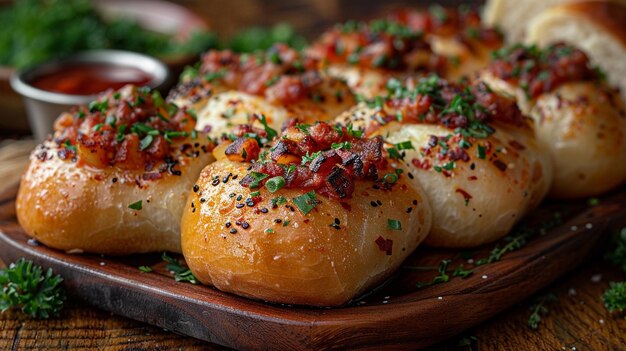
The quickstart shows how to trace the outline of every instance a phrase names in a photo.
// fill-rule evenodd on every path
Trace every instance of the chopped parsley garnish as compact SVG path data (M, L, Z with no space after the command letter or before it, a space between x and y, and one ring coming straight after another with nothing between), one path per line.
M351 143L347 141L339 143L334 143L330 146L334 149L339 150L350 150L351 148Z
M529 328L533 330L537 330L542 319L542 315L546 315L548 312L546 305L548 303L556 300L556 296L552 292L536 299L534 303L531 307L532 312L529 318L528 323Z
M265 86L269 87L274 85L279 81L281 77L278 75L272 77L265 82Z
M405 150L414 149L414 148L411 141L409 140L395 144L394 145L397 149L398 150Z
M606 255L606 258L612 263L618 266L626 273L626 228L622 228L613 238L613 241L616 247Z
M66 149L71 151L76 152L76 148L75 146L71 144L70 140L68 139L69 140L65 140L65 143L64 141L63 145Z
M92 101L88 106L89 112L98 112L105 113L108 108L108 99L106 99L102 101Z
M282 196L278 196L272 199L271 200L272 206L275 206L284 204L288 201Z
M221 71L214 72L210 72L206 73L203 77L204 80L208 82L212 82L216 80L222 79L225 76L226 72L225 70L219 70Z
M395 147L393 148L387 148L387 152L388 152L390 158L402 160L403 158L403 157L398 151Z
M31 261L20 258L19 260L0 270L0 310L3 312L13 308L19 308L26 314L35 318L48 318L53 315L57 315L63 307L65 299L65 294L60 284L63 280L61 276L53 274L52 270L48 269L45 273L42 267L35 264Z
M128 208L135 210L142 210L142 200L140 200L138 201L133 203L128 206Z
M302 165L306 165L306 164L311 162L321 155L322 152L321 151L317 151L310 155L309 155L308 151L306 155L302 156L301 166Z
M294 203L302 213L306 215L314 209L319 203L317 199L314 190L307 193L292 199Z
M270 140L271 140L278 136L278 133L274 129L269 126L266 118L265 115L261 114L260 113L259 118L260 122L263 126L267 134L267 138Z
M148 266L139 266L138 269L142 272L147 273L152 272L152 268Z
M268 177L269 175L263 173L251 171L248 175L253 179L251 183L249 185L250 188L257 188L260 186L260 182Z
M398 220L392 219L388 219L387 222L387 228L393 230L402 230L402 226L400 221Z
M455 163L454 161L450 161L442 166L443 169L449 171L453 170L455 167Z
M479 159L485 159L486 157L486 147L485 147L481 145L477 145L477 155Z
M622 313L626 312L626 282L610 282L610 286L604 293L602 297L605 306L609 312L615 312Z
M170 257L165 251L162 255L163 260L168 263L166 269L174 274L175 281L180 282L188 282L192 284L198 284L197 278L193 274L189 268L183 267L177 259Z

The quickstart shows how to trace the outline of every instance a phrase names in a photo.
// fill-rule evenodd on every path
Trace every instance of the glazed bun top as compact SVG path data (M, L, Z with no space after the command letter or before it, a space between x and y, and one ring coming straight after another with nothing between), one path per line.
M463 137L484 138L494 133L494 125L507 126L520 130L531 131L532 121L520 113L513 98L494 93L484 82L464 83L453 83L434 75L414 81L410 80L403 82L397 79L390 79L386 84L387 94L366 101L361 105L337 118L338 123L351 123L368 136L393 132L392 124L396 129L405 124L433 124L442 126Z
M437 5L431 5L427 11L410 9L402 9L391 12L388 18L391 20L405 25L413 31L424 35L428 41L434 36L438 37L451 38L463 45L470 47L474 44L479 43L495 48L501 47L503 40L503 36L499 31L494 28L485 27L481 22L480 14L475 10L466 6L460 6L457 8L448 8Z
M572 46L562 43L557 43L542 49L534 45L525 45L519 44L503 48L493 53L493 59L488 68L488 72L494 76L522 89L526 98L534 99L545 93L552 91L560 86L570 82L595 81L601 80L603 74L597 69L592 66L588 57L584 52Z
M356 94L369 98L378 95L384 88L386 80L391 77L407 77L435 72L443 74L446 68L446 59L434 53L430 45L423 35L400 23L388 20L376 20L368 23L351 21L338 25L324 33L308 49L307 54L319 60L330 75L344 79Z
M311 56L329 63L343 63L368 68L383 69L399 71L433 71L437 72L443 69L443 61L433 53L427 41L419 33L400 23L386 20L376 20L368 23L351 21L336 26L323 34L311 47L308 52Z
M75 107L72 111L61 115L55 123L55 133L36 151L36 157L43 161L50 157L47 152L56 152L59 159L96 169L107 169L112 168L124 171L143 173L143 180L162 178L163 173L177 175L187 159L195 158L212 150L213 145L206 137L194 131L195 119L193 114L170 103L166 103L157 91L128 85L118 91L109 91L88 106Z
M267 132L244 126L237 127L238 134L230 137L234 139L216 148L215 155L218 160L225 157L232 161L253 162L248 173L240 182L242 186L252 188L267 186L273 192L280 188L303 188L311 190L328 197L337 199L350 198L354 189L354 183L358 180L368 180L380 182L379 188L390 189L403 171L390 166L382 137L362 138L362 132L348 127L321 122L312 125L294 124L285 128L279 137L270 142L266 139Z
M169 94L168 101L183 101L183 104L192 104L201 99L225 91L234 90L262 97L271 103L288 105L304 100L314 98L311 94L324 82L324 78L318 69L319 63L316 59L305 56L284 44L276 44L270 49L249 54L240 54L227 50L222 51L212 50L203 55L198 68L188 67L181 76L181 83Z

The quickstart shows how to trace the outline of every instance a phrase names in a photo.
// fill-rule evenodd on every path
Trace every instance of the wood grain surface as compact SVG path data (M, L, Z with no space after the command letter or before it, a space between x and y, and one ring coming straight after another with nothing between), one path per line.
M427 346L443 339L452 337L520 301L581 262L605 234L610 225L619 226L626 224L626 190L602 200L600 205L592 207L573 203L549 203L527 220L536 223L557 211L564 217L564 222L544 235L535 238L519 250L504 256L501 261L478 267L473 275L466 279L457 278L448 283L416 289L415 282L428 280L432 273L401 270L391 282L373 294L352 305L335 309L313 309L265 304L223 293L207 287L174 282L164 268L164 264L152 255L124 258L105 257L96 255L70 255L38 245L30 245L10 212L0 213L0 255L9 262L23 256L54 269L65 277L65 285L71 295L97 307L211 342L242 349L320 349L330 347L346 347L368 349L410 349ZM443 258L459 256L455 251L419 250L406 261L408 266L431 266ZM7 209L14 191L0 196L0 205ZM158 273L141 274L136 267L148 264ZM485 256L492 247L486 247L473 255L477 258ZM564 343L578 341L561 334L558 340ZM578 296L568 289L567 294Z

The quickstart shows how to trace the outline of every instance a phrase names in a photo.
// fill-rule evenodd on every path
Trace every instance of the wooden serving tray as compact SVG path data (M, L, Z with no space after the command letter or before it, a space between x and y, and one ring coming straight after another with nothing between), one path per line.
M336 348L375 349L411 349L426 346L454 335L491 317L532 294L584 260L612 225L619 226L626 224L626 189L622 189L600 200L597 206L588 206L586 202L546 203L524 221L531 227L560 212L562 223L534 236L522 248L503 255L499 261L476 267L473 274L466 278L452 277L449 282L418 288L415 283L430 281L438 272L415 267L436 266L441 259L453 258L452 268L463 262L466 268L472 267L467 262L468 252L419 248L389 281L368 295L344 307L328 309L278 305L256 301L221 292L210 287L173 281L159 255L139 255L131 257L104 257L100 255L74 255L48 248L29 240L15 219L14 200L17 187L0 195L0 255L6 263L25 257L64 276L64 284L70 294L104 310L207 341L240 349L310 349L314 350ZM473 251L474 260L487 257L496 244ZM155 271L144 274L137 269L139 265L150 265ZM512 245L511 241L503 241L499 246Z

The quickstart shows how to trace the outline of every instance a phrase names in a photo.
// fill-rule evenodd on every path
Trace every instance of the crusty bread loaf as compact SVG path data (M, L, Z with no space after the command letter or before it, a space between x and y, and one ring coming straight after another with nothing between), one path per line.
M524 0L520 1L512 0L488 0L485 6L483 14L483 23L487 26L500 28L505 34L506 41L509 43L516 43L524 40L529 21L546 9L559 4L576 2L580 0Z
M575 45L587 53L593 64L597 65L603 69L606 74L610 84L620 88L623 98L626 99L626 2L610 1L582 1L580 2L560 5L544 11L529 23L527 41L544 46L556 42L565 42Z

